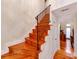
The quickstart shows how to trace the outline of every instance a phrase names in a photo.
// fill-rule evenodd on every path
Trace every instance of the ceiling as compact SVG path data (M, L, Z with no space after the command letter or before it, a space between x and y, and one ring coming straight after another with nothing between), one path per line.
M76 18L77 10L77 3L72 3L74 4L70 4L66 6L60 8L53 11L52 10L52 14L56 17L56 19L60 21L60 23L67 23L65 24L70 23L73 21L73 23L76 19L74 18Z

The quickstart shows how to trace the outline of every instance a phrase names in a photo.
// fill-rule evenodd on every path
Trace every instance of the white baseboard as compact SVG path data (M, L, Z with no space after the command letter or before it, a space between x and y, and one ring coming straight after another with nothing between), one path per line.
M1 55L3 55L9 52L9 49L7 48L3 48L5 49L1 50Z

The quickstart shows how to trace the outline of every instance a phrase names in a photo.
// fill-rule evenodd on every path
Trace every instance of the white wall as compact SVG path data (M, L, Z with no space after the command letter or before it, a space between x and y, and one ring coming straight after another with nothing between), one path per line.
M1 47L2 45L1 50L2 50L6 49L4 48L6 45L10 46L17 43L17 44L24 41L24 36L27 36L30 31L31 33L32 29L32 27L33 29L36 24L36 21L35 16L36 16L44 9L45 5L44 4L44 0L2 0L2 38L1 39L2 43Z
M56 19L58 19L52 12L51 17L52 15L51 20L52 24L51 22L52 26L52 28L51 33L53 34L50 34L51 39L52 39L51 43L53 44L51 44L52 50L51 49L52 53L52 58L53 58L56 52L56 51L60 49L60 25L59 20Z
M74 21L74 47L75 49L74 48L74 52L75 50L74 55L77 56L77 13L73 19L74 19L73 23Z

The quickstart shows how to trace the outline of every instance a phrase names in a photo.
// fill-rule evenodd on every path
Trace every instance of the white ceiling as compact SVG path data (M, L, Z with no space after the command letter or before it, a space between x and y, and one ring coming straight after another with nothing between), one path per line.
M59 20L61 24L62 23L70 23L75 20L77 12L77 3L73 3L73 4L68 5L61 8L57 9L53 11L52 10L52 14L56 16L57 20Z
M49 6L47 5L51 4L51 10L55 10L64 6L77 2L77 0L47 0L46 5Z

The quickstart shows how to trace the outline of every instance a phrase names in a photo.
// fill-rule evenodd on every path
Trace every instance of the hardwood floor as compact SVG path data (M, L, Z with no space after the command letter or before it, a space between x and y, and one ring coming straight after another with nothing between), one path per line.
M77 59L77 57L72 54L74 53L70 54L65 52L65 50L62 49L58 50L55 54L54 59Z
M74 54L74 48L71 47L71 53L67 53L66 50L66 39L64 34L63 31L60 35L60 50L56 51L55 56L54 54L54 59L77 59L76 55L75 57Z

